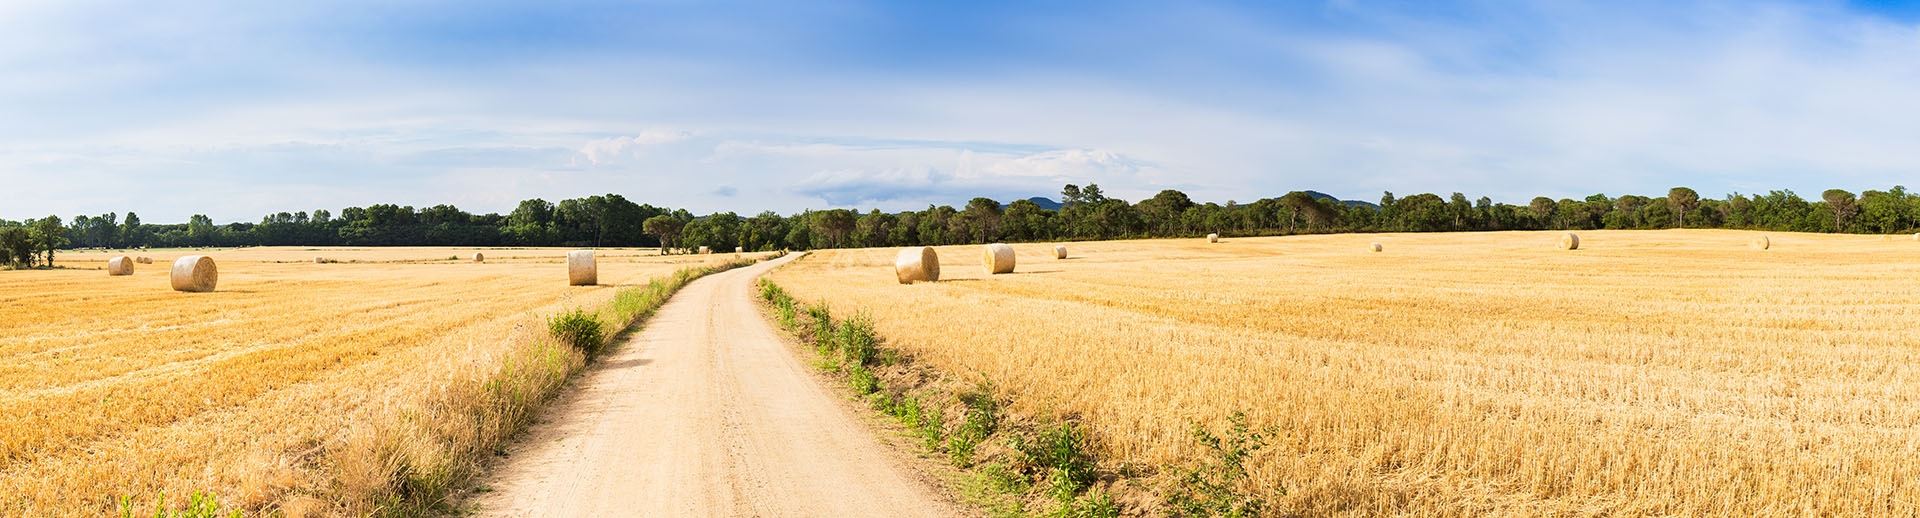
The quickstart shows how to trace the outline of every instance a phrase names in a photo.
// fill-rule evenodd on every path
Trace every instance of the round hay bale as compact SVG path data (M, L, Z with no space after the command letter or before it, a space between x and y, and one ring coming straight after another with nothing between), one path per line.
M983 246L983 272L989 275L1008 273L1014 272L1016 258L1015 252L1009 244L995 243Z
M932 282L938 281L940 272L937 255L933 248L924 246L902 249L897 256L895 267L898 280L901 284L910 284L915 281Z
M471 258L472 262L477 263L485 263L485 257L483 253L475 252Z
M570 285L576 286L593 285L597 284L597 272L593 250L579 250L567 252L567 263Z
M151 258L144 256L140 256L135 259L135 262L141 264L151 264L152 261Z
M708 246L703 245L698 247L698 254L710 254L711 252Z
M1569 232L1563 235L1560 240L1559 243L1560 248L1564 250L1577 250L1580 244L1579 235Z
M1913 235L1913 240L1916 241L1920 241L1920 233L1917 233Z
M1376 243L1371 243L1370 247L1371 251L1376 252L1383 252L1383 245L1380 243L1374 242Z
M1209 243L1219 243L1219 235L1216 233L1211 233L1207 235L1207 239Z
M324 264L328 261L322 257L317 256L312 260L316 264Z
M1765 235L1757 237L1751 241L1750 246L1755 249L1760 250L1768 250L1770 247L1770 239Z
M134 260L126 256L120 256L109 259L107 269L110 276L125 276L133 274L133 270Z
M738 246L736 246L734 252L734 253L739 254L744 252L744 247Z
M1056 245L1054 248L1054 252L1057 259L1065 259L1068 257L1068 253L1067 248L1063 245Z
M177 291L188 292L212 292L216 287L218 275L216 265L209 256L193 255L181 257L173 263L170 276L172 288Z

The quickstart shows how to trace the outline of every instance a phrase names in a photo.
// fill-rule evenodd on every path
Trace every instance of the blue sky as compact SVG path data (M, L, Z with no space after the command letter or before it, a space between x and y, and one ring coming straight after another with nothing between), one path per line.
M1518 204L1536 195L1653 194L1686 184L1709 196L1770 190L1880 189L1920 177L1920 9L1894 2L1032 2L542 2L342 1L315 5L269 2L116 2L15 0L0 8L0 219L136 211L149 222L177 222L202 212L219 221L255 221L265 213L386 203L453 204L474 212L507 212L521 198L559 199L611 192L699 213L843 207L911 209L984 195L1003 200L1056 193L1062 183L1099 183L1111 194L1135 200L1172 187L1205 201L1250 200L1310 188L1352 199L1454 190Z

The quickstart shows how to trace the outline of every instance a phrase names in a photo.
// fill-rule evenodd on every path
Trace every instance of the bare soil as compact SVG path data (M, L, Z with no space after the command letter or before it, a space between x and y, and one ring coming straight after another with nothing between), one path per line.
M759 312L753 297L754 280L784 259L713 275L687 285L622 346L592 369L524 438L512 446L469 504L481 516L954 516L964 514L910 466L914 460L886 445L793 352Z

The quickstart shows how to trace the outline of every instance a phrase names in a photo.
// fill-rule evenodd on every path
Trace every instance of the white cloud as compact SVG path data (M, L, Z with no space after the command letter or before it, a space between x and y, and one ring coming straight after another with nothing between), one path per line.
M630 137L618 137L593 140L579 148L579 153L588 163L598 165L611 164L619 161L635 159L637 154L642 153L652 147L680 142L693 137L692 132L660 129L642 131L637 135Z
M988 176L1001 176L1043 178L1063 183L1107 179L1130 181L1148 164L1108 150L1084 149L1068 149L1040 153L1009 159L995 160L982 167L977 166L970 171L982 171Z
M1319 10L1330 16L1283 27L1224 8L1203 27L1165 16L1164 39L1087 55L1077 41L1031 54L1067 56L1037 63L997 57L922 66L810 47L776 55L737 55L731 46L679 41L669 48L603 49L441 63L373 59L295 30L316 14L281 15L203 2L172 16L57 3L0 5L0 182L0 218L136 210L158 223L204 212L224 221L256 219L261 212L380 203L473 203L469 211L506 211L520 198L562 198L609 192L702 212L870 204L890 210L990 196L1002 200L1055 193L1063 183L1099 183L1112 195L1138 200L1163 188L1180 188L1201 201L1246 200L1310 188L1349 198L1459 191L1517 203L1536 195L1655 193L1685 183L1711 195L1731 190L1877 188L1912 180L1920 162L1920 95L1920 30L1909 23L1864 16L1833 5L1717 3L1491 5L1481 17L1414 17L1365 2L1334 2ZM422 56L460 46L427 40ZM202 15L216 16L218 31L195 25Z

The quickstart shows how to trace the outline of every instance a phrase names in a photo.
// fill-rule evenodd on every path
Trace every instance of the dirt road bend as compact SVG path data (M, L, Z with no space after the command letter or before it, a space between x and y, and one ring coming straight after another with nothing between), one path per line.
M760 274L794 256L705 277L686 285L616 352L606 357L548 413L549 421L534 427L483 484L489 490L472 501L481 516L549 517L600 516L956 516L961 514L890 451L789 351L755 305L753 284Z

